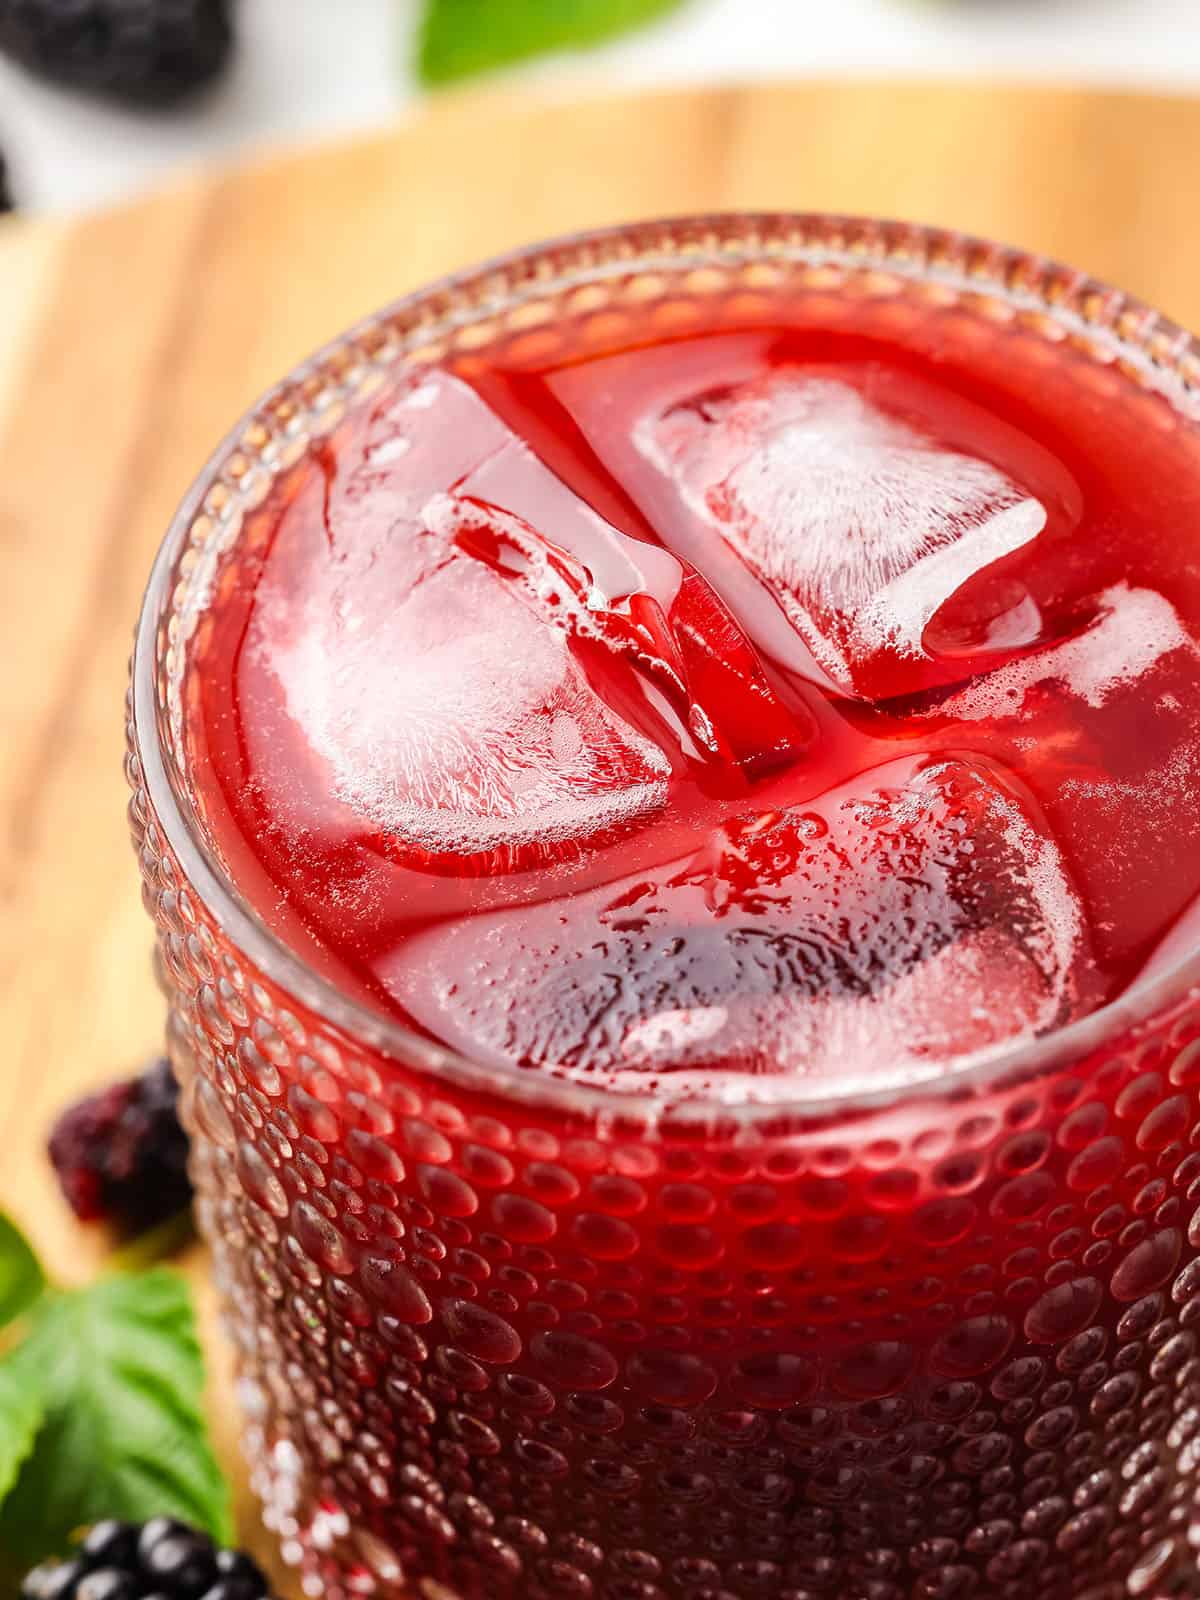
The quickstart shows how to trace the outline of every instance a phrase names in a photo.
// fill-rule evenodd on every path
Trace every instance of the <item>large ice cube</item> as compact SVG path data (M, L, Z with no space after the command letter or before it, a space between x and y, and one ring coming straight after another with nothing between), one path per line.
M802 809L744 817L704 839L692 855L577 897L480 917L409 939L383 977L394 996L414 1018L462 1050L528 1066L552 1067L632 1088L669 1074L678 1088L701 1085L741 1092L726 1074L789 1073L819 1090L924 1077L980 1056L1010 1041L1043 1033L1087 1008L1094 996L1085 918L1058 849L1027 793L990 763L908 756L865 775Z
M1160 593L1121 582L1099 593L1083 626L1057 643L1012 661L982 675L940 703L931 714L950 716L960 721L995 720L1024 716L1030 692L1048 683L1096 710L1114 695L1145 680L1161 659L1181 650L1195 656L1196 648L1173 605ZM1147 695L1147 706L1153 705L1153 695Z
M471 856L491 850L583 838L657 808L664 799L669 760L597 696L572 658L565 636L543 624L514 591L477 562L431 539L412 538L404 562L350 562L309 594L290 634L275 633L270 655L293 717L329 768L334 792L354 813L396 839L436 855Z
M459 547L437 512L445 491L489 460L515 451L545 514L560 528L583 521L599 540L606 532L598 519L520 449L510 432L464 384L435 373L379 406L353 449L344 445L328 472L322 528L291 565L275 563L260 590L250 644L278 681L288 710L339 800L370 829L430 856L468 857L496 851L505 862L638 819L663 804L669 757L594 689L572 651L570 638L502 570Z
M1047 524L1047 507L988 461L940 446L910 423L881 409L849 381L784 368L735 386L713 390L640 420L635 441L643 456L672 481L690 511L725 540L770 590L826 675L843 691L871 695L900 692L933 681L912 671L912 664L928 661L923 637L936 612L976 574L1033 541ZM1038 621L1021 615L997 617L993 644L1021 646Z

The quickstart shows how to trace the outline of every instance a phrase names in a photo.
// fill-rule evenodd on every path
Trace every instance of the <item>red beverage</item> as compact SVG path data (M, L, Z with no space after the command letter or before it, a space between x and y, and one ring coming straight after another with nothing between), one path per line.
M135 664L135 817L172 1000L172 1050L187 1089L205 1214L241 1355L257 1484L288 1556L330 1593L518 1594L540 1600L938 1600L1188 1593L1200 1388L1200 1014L1192 995L1200 848L1200 440L1182 336L1159 332L1090 285L946 238L861 224L853 250L835 223L734 221L585 240L398 308L262 408L215 487L206 479L160 563Z

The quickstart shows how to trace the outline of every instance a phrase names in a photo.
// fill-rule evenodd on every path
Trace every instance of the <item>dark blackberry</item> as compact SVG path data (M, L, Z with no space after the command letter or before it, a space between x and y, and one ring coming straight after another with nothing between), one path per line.
M260 1586L264 1583L263 1576L255 1561L243 1551L230 1549L219 1549L216 1556L217 1568L222 1579Z
M20 1589L20 1600L135 1600L152 1595L157 1600L269 1600L269 1584L258 1566L245 1553L217 1549L211 1537L169 1517L156 1517L141 1525L113 1522L98 1523L82 1540L75 1555L68 1560L46 1563L28 1574Z
M57 82L144 106L170 105L217 76L225 64L233 44L229 0L0 0L0 50L34 73Z
M111 1566L126 1567L133 1558L137 1546L138 1528L132 1525L114 1520L106 1520L91 1527L81 1540L80 1553L93 1566L107 1567Z
M74 1600L136 1600L141 1592L135 1579L128 1573L118 1568L104 1567L88 1572L74 1587Z
M22 1600L70 1600L78 1584L88 1571L87 1564L78 1558L61 1563L39 1567L30 1573L21 1591Z
M198 1600L217 1580L214 1543L204 1536L176 1524L156 1533L155 1522L147 1523L139 1540L138 1551L142 1574L154 1590L168 1593L179 1600Z
M186 1168L187 1140L177 1115L178 1090L168 1061L160 1059L139 1077L115 1084L71 1106L59 1119L49 1139L49 1155L69 1204L81 1221L108 1221L125 1234L139 1233L189 1206L192 1192Z

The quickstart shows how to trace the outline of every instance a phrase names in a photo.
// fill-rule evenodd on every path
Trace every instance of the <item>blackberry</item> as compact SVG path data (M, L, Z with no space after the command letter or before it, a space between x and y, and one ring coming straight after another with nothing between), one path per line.
M20 1588L20 1600L134 1600L151 1594L159 1600L269 1600L268 1580L250 1557L241 1552L217 1548L209 1536L174 1519L160 1516L141 1524L108 1521L95 1525L83 1538L75 1554L67 1560L48 1562L29 1573Z
M192 1190L186 1167L187 1139L178 1117L178 1089L168 1060L158 1059L139 1077L119 1082L75 1104L62 1114L49 1137L49 1155L65 1197L80 1221L107 1221L124 1234L137 1234L171 1217L191 1204Z
M229 0L0 0L0 50L35 74L66 85L112 97L129 104L152 107L171 105L217 76L229 57L233 39Z

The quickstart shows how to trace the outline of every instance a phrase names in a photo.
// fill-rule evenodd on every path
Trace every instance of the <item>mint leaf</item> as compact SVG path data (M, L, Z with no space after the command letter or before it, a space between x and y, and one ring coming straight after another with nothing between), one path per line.
M676 10L685 0L427 0L419 37L417 70L422 83L441 84L552 51L592 45Z
M4 1213L0 1211L0 1329L31 1307L45 1289L45 1278L34 1251L16 1224Z
M21 1465L31 1452L44 1415L43 1397L40 1384L29 1381L29 1373L16 1371L15 1363L0 1364L0 1504L16 1480Z
M43 1391L46 1415L33 1448L0 1511L0 1549L29 1565L62 1548L72 1530L107 1516L138 1521L159 1513L176 1515L227 1542L231 1534L227 1489L208 1442L201 1410L204 1372L186 1281L170 1270L158 1269L144 1273L109 1277L75 1293L49 1296L40 1306L28 1336L4 1362L10 1373Z

